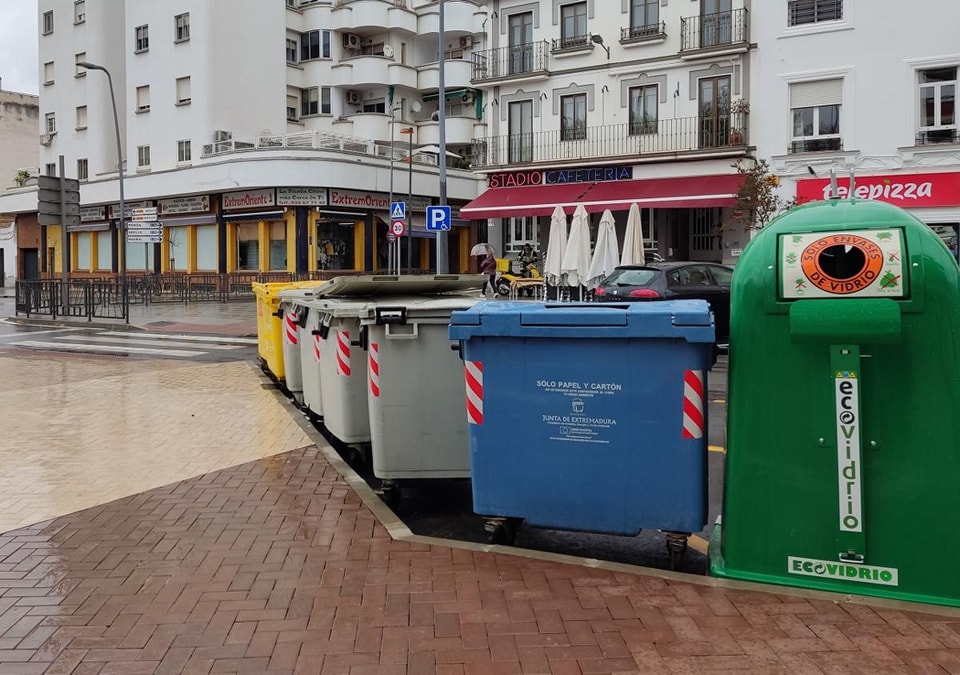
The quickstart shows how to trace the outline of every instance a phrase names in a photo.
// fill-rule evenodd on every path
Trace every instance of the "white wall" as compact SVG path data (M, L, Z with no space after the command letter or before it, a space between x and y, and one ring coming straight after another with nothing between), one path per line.
M37 143L39 123L38 97L31 95L0 90L0 166L0 190L16 186L15 177L17 171L22 169L31 170L38 166L39 156Z

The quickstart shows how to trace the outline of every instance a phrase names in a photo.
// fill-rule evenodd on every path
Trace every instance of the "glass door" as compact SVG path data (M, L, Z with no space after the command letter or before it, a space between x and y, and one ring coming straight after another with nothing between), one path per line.
M509 74L523 73L533 70L533 12L525 12L509 16L509 23L508 41L509 48Z
M703 48L732 43L732 0L701 0L701 40L699 45Z
M730 119L730 76L700 79L699 84L700 128L699 147L703 148L728 146Z
M520 163L533 161L533 101L529 100L510 102L508 115L509 151L508 163Z

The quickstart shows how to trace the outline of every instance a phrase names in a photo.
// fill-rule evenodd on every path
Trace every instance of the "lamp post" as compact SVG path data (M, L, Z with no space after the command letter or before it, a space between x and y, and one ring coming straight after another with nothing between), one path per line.
M408 187L407 208L412 209L412 163L413 139L414 127L406 127L400 130L401 135L408 135L408 155L407 159L408 165ZM412 273L412 235L408 241L407 262L407 269L408 273ZM412 232L412 222L411 224L411 234Z
M124 183L124 166L118 113L111 74L106 67L86 61L80 61L76 64L89 70L96 70L104 72L108 80L112 106L118 156L119 211L120 215L119 221L118 246L120 259L118 268L120 276L124 279L124 286L126 286L126 233L124 224L125 218ZM129 294L124 292L126 321L129 322Z
M439 0L438 6L439 78L438 85L439 115L439 199L440 205L447 205L446 143L446 119L445 112L446 102L445 79L445 23L444 0ZM437 273L444 274L449 272L448 241L447 232L441 231L436 233L436 261Z

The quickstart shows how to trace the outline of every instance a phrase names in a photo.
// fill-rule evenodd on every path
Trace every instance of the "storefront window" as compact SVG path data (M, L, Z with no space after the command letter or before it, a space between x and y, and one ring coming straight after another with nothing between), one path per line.
M258 223L253 223L243 223L238 226L237 234L238 244L238 269L248 271L259 271L259 252Z
M352 269L354 258L354 241L353 237L354 225L353 221L343 222L329 220L318 223L317 240L317 269Z
M960 224L956 223L942 223L934 224L932 223L928 226L935 231L956 259L960 260L960 241L958 241L958 230L960 230Z
M286 261L287 255L286 232L286 223L283 221L271 221L269 225L270 251L270 270L285 270L287 267Z
M77 237L77 270L91 270L91 233L87 232L80 232Z
M508 219L506 251L508 255L518 253L524 244L530 244L537 253L539 249L539 225L537 217L516 217Z
M128 243L126 248L127 266L127 270L133 272L153 271L154 267L154 244L132 243Z
M171 227L166 230L166 234L169 244L170 269L173 271L185 271L188 267L187 244L187 229L184 227Z
M214 225L199 226L196 228L197 260L197 269L204 271L216 271L217 267L217 232L215 224Z
M101 270L111 270L113 261L112 238L110 231L97 232L97 264L96 269Z

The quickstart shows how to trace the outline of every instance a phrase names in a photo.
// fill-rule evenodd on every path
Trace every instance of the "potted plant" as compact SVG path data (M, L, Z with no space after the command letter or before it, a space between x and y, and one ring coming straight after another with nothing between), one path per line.
M15 184L19 187L23 187L26 183L31 177L30 172L24 169L19 169L16 173L14 177Z
M744 142L744 131L746 124L747 115L750 111L750 106L749 102L742 98L736 100L732 103L730 108L731 116L731 127L729 135L729 145L742 145Z

